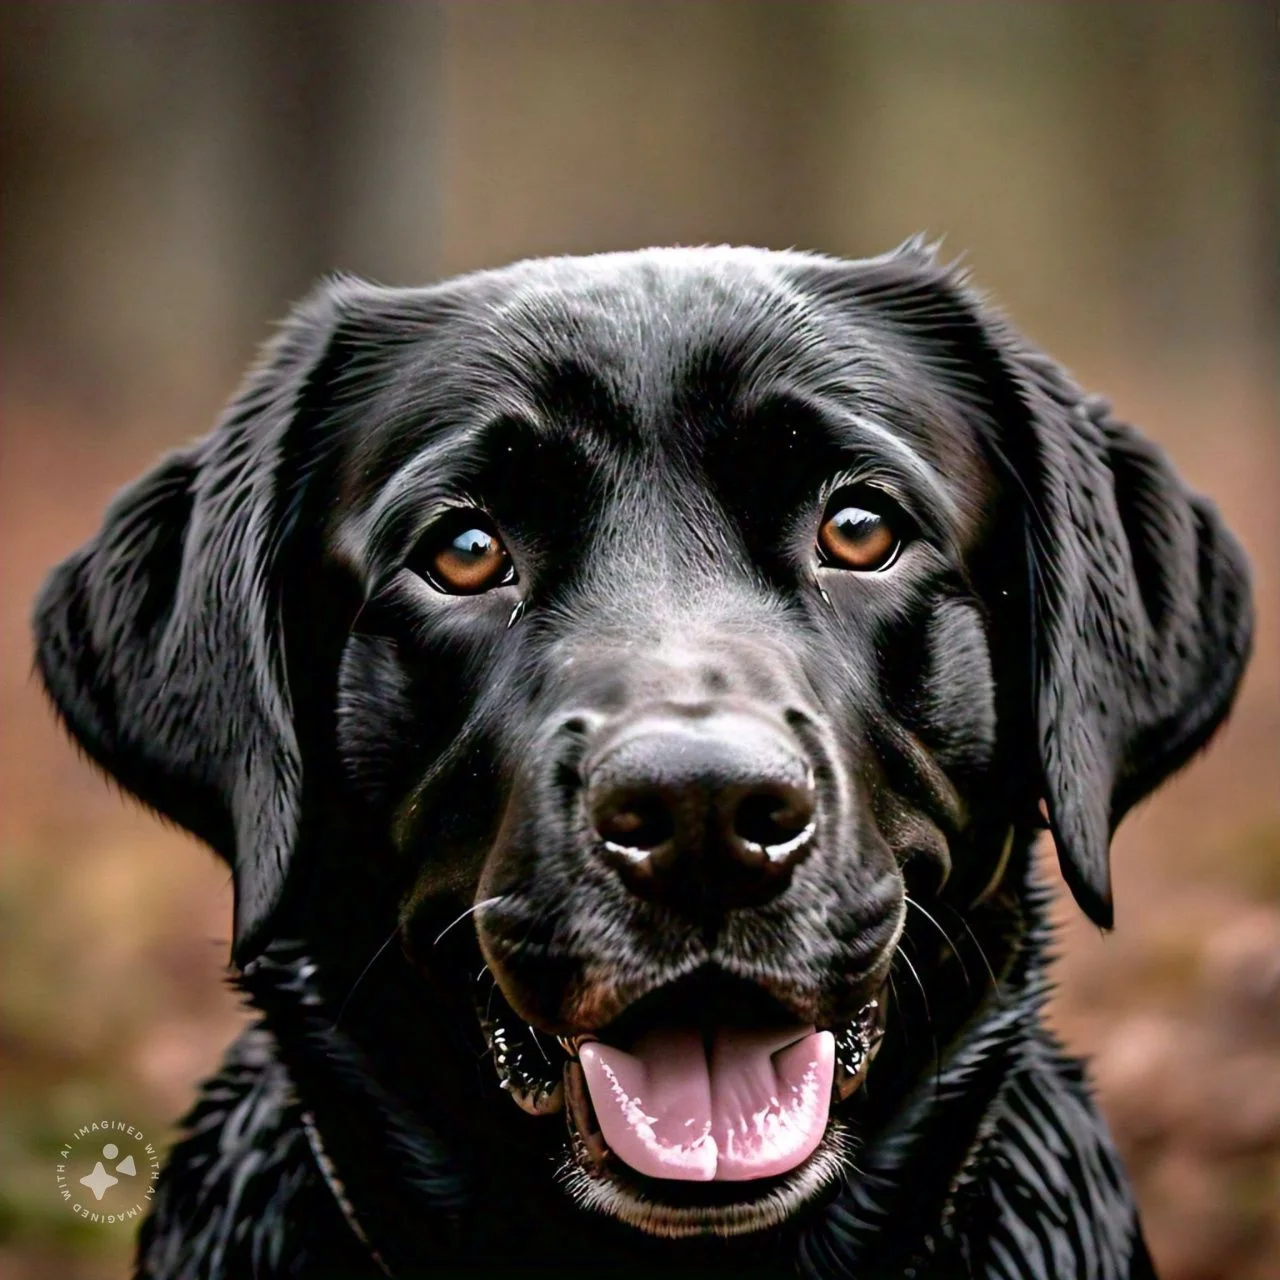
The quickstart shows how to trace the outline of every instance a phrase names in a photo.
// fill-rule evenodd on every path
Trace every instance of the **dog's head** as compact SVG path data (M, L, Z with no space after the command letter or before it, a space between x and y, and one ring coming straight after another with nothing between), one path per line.
M1203 744L1227 712L1247 654L1250 620L1244 560L1211 506L1182 488L1164 458L1007 329L960 280L918 245L859 263L749 250L674 250L534 262L414 291L336 280L296 311L214 433L169 459L116 500L98 537L53 572L37 608L40 670L61 713L84 748L128 789L211 844L236 872L236 958L243 963L283 930L358 968L396 922L415 971L445 985L483 962L477 1007L504 1086L525 1111L570 1113L569 1181L588 1203L657 1233L751 1230L783 1217L841 1170L840 1112L868 1074L884 1031L887 983L913 899L964 915L999 891L1010 860L1047 812L1067 884L1093 921L1111 924L1107 846L1123 813Z

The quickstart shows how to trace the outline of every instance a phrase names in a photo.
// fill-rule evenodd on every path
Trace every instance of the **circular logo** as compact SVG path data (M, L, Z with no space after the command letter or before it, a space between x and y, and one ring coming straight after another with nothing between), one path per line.
M153 1198L160 1169L160 1157L154 1145L134 1126L118 1120L103 1120L80 1126L60 1149L56 1169L56 1184L61 1198L71 1211L86 1222L107 1224L135 1222L144 1216Z

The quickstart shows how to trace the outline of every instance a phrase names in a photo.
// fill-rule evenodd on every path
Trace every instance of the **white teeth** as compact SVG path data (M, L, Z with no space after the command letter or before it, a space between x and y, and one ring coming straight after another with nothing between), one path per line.
M575 1059L578 1057L580 1048L583 1043L593 1039L591 1035L581 1034L568 1037L558 1035L556 1038L561 1047L570 1057Z

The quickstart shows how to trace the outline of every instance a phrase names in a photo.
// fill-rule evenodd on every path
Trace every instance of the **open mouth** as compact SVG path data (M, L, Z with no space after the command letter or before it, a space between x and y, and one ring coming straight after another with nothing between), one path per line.
M563 1175L569 1190L580 1201L659 1235L738 1234L778 1223L840 1172L845 1143L834 1109L862 1086L884 1029L884 999L877 994L840 1025L822 1028L797 1023L783 1006L755 985L696 975L644 996L598 1034L552 1039L519 1022L495 986L477 1004L501 1085L525 1111L538 1116L566 1112L570 1133L569 1156Z

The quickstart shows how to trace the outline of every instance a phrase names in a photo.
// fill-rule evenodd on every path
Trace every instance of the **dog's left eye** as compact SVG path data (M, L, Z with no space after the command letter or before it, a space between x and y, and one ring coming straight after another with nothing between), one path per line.
M865 508L847 499L838 499L831 503L820 527L818 536L819 550L824 562L831 567L867 572L886 568L893 562L902 546L902 541L885 515Z
M406 565L442 592L450 594L478 594L515 580L514 567L505 546L489 524L474 513L468 513L466 518L452 520L424 537Z

